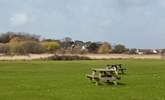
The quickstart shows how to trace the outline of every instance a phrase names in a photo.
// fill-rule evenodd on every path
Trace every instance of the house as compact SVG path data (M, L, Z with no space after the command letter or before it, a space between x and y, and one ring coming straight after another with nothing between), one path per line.
M138 49L137 48L136 53L140 55L144 54L144 52L142 50Z
M159 50L155 49L138 49L137 48L136 53L140 55L143 54L159 54L160 53Z

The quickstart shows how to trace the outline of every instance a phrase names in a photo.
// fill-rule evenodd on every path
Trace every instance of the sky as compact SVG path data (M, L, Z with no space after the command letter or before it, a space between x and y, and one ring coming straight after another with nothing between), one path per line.
M165 0L0 0L0 33L11 31L16 32L26 32L39 35L43 38L48 38L61 39L65 37L70 37L76 40L91 41L108 41L113 45L118 43L123 44L130 48L165 48Z

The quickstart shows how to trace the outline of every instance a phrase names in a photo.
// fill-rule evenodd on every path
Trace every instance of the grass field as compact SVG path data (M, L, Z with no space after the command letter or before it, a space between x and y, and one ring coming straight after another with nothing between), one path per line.
M90 61L0 61L0 100L165 100L165 61L161 60L102 60L92 60ZM127 74L123 76L119 82L122 84L116 86L112 85L106 85L96 86L89 81L85 76L85 74L90 73L90 68L99 67L103 66L107 64L112 64L115 63L120 63L124 65L128 68Z

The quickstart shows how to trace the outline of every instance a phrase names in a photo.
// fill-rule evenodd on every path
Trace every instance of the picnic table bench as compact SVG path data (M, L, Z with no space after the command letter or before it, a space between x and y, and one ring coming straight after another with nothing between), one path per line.
M118 80L120 79L119 74L123 74L126 72L123 72L127 69L125 68L124 68L120 65L122 64L115 64L111 65L108 65L104 68L96 68L92 69L92 74L90 74L86 75L88 79L89 78L92 82L93 80L96 84L97 85L102 83L103 82L107 82L107 83L111 82L115 84L116 86L117 84L117 80Z
M125 72L127 69L122 67L122 64L114 64L110 65L107 65L107 68L111 69L111 68L115 67L119 74L125 74Z
M120 78L117 73L118 72L112 69L98 68L100 69L92 69L92 73L90 76L88 73L87 78L88 78L92 81L95 81L96 83L96 85L101 84L103 82L108 82L106 83L113 82L116 86L117 84L116 80L119 79L120 79Z

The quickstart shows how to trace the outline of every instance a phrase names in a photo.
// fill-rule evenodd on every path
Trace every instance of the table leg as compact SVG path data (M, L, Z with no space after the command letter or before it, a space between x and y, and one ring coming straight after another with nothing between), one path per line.
M117 85L117 82L115 81L113 81L114 85Z

